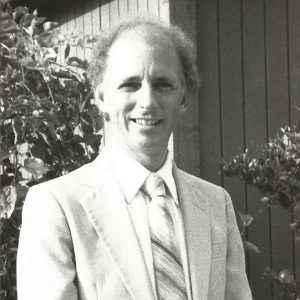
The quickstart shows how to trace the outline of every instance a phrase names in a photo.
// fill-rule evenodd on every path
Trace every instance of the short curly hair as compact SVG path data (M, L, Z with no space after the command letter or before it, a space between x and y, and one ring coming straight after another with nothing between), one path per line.
M114 42L126 31L139 27L145 27L152 34L163 33L163 36L170 39L174 44L179 57L182 68L183 76L187 90L192 93L196 92L200 82L197 65L196 52L196 48L193 42L178 26L172 25L167 25L158 20L151 18L143 18L139 17L121 22L114 28L107 33L101 33L97 44L94 49L92 59L89 65L89 77L92 84L95 88L102 83L107 65L107 60L109 51Z

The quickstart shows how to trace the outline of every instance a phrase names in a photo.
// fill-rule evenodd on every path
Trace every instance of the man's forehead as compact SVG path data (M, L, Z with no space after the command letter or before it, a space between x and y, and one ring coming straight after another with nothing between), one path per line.
M132 28L127 29L120 33L119 35L111 46L111 48L120 47L127 43L132 42L142 43L146 44L150 47L157 47L161 46L162 47L166 45L175 49L175 45L169 36L165 33L163 29L152 25L142 24L144 25L138 25Z

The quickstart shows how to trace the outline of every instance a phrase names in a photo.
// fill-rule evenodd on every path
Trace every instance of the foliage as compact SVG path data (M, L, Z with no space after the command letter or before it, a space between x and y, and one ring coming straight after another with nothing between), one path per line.
M238 212L238 216L237 221L238 221L238 225L243 243L244 249L247 251L258 254L260 252L257 246L246 239L246 231L248 227L249 227L253 220L253 218L252 216L248 214L244 214L240 212Z
M300 283L295 281L294 277L293 276L289 270L281 270L281 271L277 273L269 268L266 268L264 276L264 278L271 280L271 281L274 285L275 289L275 296L274 300L300 300Z
M16 254L17 250L23 200L29 187L38 183L64 174L92 160L97 154L101 139L100 129L102 125L97 108L93 103L91 87L86 76L87 62L77 57L69 57L72 47L88 47L88 43L93 41L92 37L80 38L75 35L61 35L55 28L59 25L38 16L37 10L31 13L27 7L12 8L8 0L1 0L0 33L0 88L1 92L0 101L0 174L1 178L0 197L0 227L1 241L0 272L1 280L0 299L16 299L15 272Z
M300 131L295 128L286 127L280 129L276 138L263 145L260 152L256 157L251 157L248 150L243 153L237 155L228 162L222 161L222 167L223 171L226 176L239 178L258 190L262 196L261 201L271 206L277 206L282 207L294 215L294 220L290 227L295 233L295 237L296 241L300 241ZM278 290L277 295L277 299L288 300L295 300L300 299L300 282L296 282L291 273L287 270L282 270L277 274L274 270L266 269L265 277L272 281Z

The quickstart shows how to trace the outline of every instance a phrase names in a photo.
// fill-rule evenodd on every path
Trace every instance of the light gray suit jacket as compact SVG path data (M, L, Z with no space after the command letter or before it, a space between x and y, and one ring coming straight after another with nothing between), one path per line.
M24 205L22 226L19 245L17 264L18 300L25 300L66 300L81 299L94 300L98 299L109 300L155 300L150 278L145 266L145 262L120 188L105 154L100 154L95 161L69 174L36 186L30 189ZM173 172L177 188L184 221L193 300L217 299L238 300L252 299L245 271L243 249L230 197L223 189L179 170L174 164Z

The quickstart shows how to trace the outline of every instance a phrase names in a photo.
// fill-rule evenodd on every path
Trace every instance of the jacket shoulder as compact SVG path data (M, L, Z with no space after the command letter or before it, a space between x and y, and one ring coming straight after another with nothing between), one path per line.
M190 174L182 170L177 169L177 176L179 183L179 188L184 189L189 191L189 193L194 193L196 196L197 202L201 203L202 206L206 207L206 210L210 212L210 214L215 215L219 215L222 217L226 212L228 204L231 204L231 199L227 191L222 187L212 183Z
M33 198L29 195L35 195L34 198L49 199L55 200L59 202L62 207L71 205L85 195L87 195L92 192L91 188L83 184L92 180L93 173L92 171L93 167L93 163L89 163L67 174L36 185L30 188L28 193L27 198Z
M224 193L227 194L226 190L222 187L210 182L190 174L180 169L177 169L178 177L182 179L190 185L200 191L204 193L212 194L216 194L215 193L219 194L221 193L224 197Z

